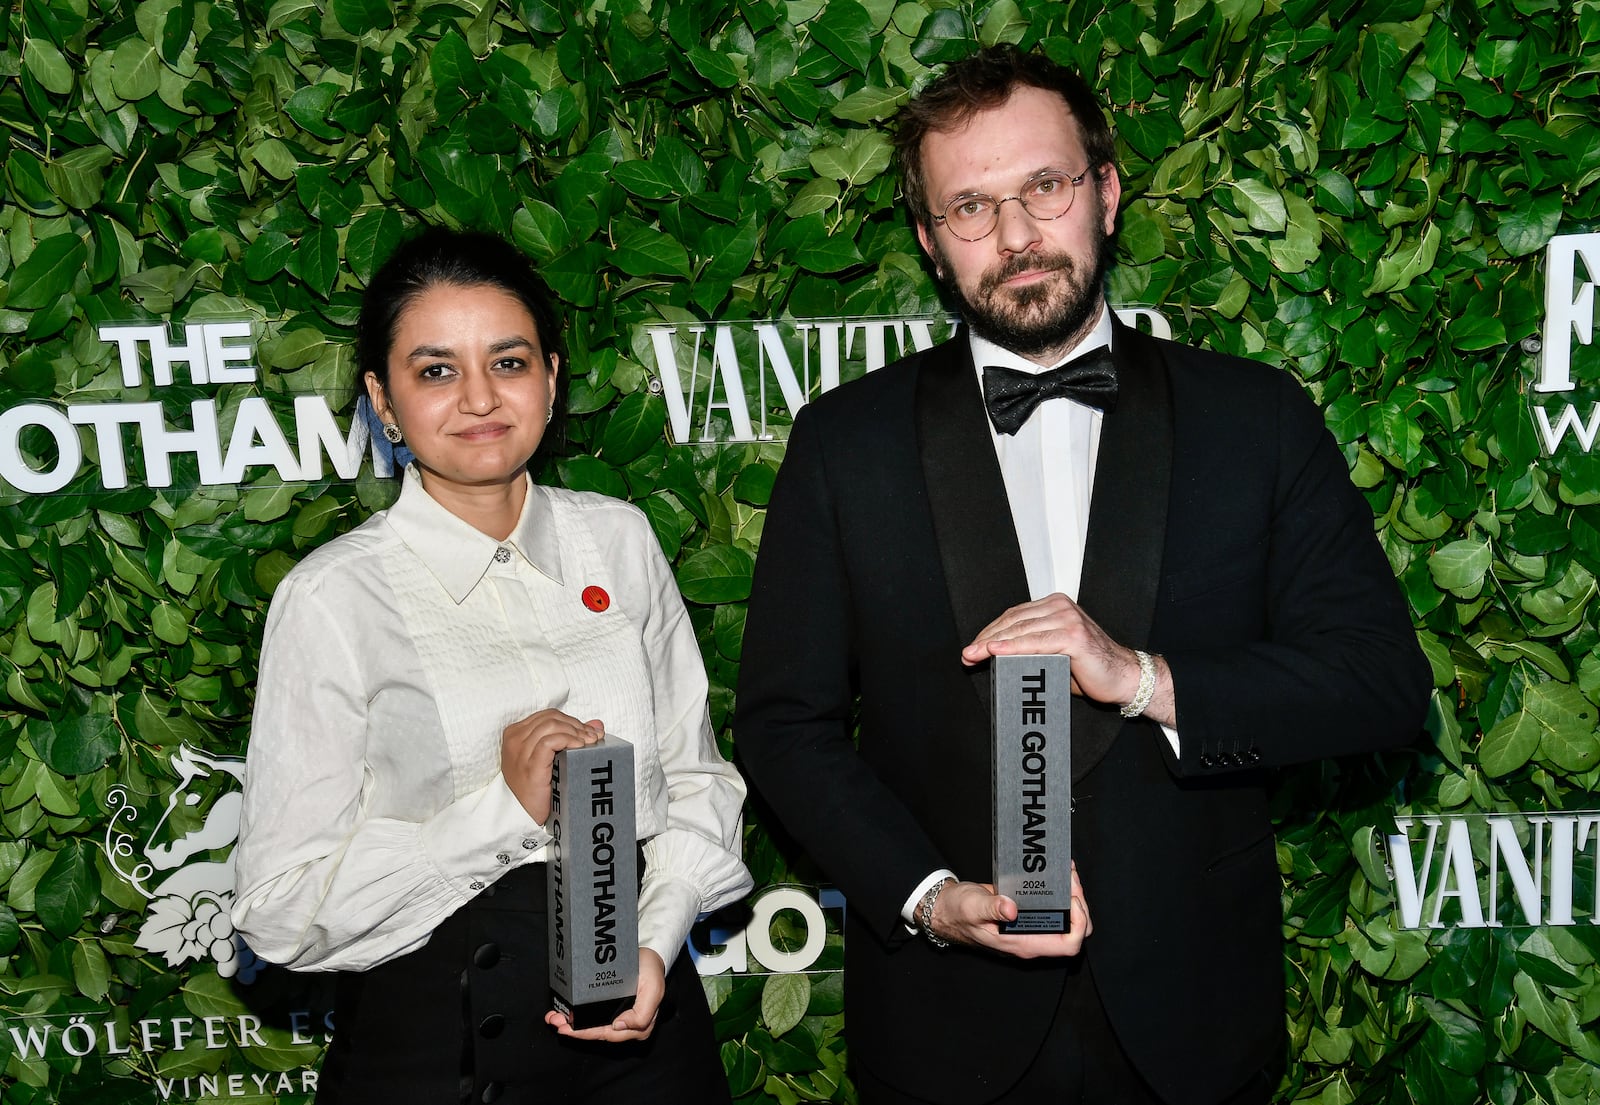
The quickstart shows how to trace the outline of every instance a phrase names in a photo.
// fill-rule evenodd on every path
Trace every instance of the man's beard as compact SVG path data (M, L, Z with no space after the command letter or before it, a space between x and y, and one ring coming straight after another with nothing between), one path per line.
M1098 313L1105 276L1114 257L1114 247L1097 220L1092 226L1093 269L1086 273L1068 252L1040 250L1011 255L983 274L973 296L969 298L955 279L953 267L935 241L935 253L940 285L972 333L1010 351L1029 358L1057 351L1089 326ZM1004 281L1033 270L1059 273L1059 279L1044 280L1007 291L999 290Z

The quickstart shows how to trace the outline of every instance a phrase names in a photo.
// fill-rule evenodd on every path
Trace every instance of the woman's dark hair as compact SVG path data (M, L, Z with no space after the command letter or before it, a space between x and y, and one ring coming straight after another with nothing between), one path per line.
M1115 140L1094 92L1076 73L1040 55L1022 51L1010 44L986 48L951 64L895 115L893 140L901 170L903 193L917 225L932 226L922 162L922 142L930 132L956 130L978 112L1001 106L1018 87L1032 87L1059 94L1079 124L1090 165L1101 180L1104 166L1115 164Z
M375 274L365 290L356 329L356 396L366 395L365 378L369 372L387 389L389 357L401 315L423 293L436 286L496 288L516 298L528 311L535 325L537 338L546 357L558 356L558 372L553 393L553 415L539 450L542 454L550 442L564 439L568 358L561 322L551 294L521 251L494 234L434 227L402 243Z

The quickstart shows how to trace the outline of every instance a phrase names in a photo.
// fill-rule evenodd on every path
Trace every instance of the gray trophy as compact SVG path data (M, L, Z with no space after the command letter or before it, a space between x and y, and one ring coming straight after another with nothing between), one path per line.
M1056 934L1070 932L1071 789L1070 692L1070 659L1062 655L1016 655L991 658L992 686L993 873L996 891L1016 901L1019 912L1016 921L1001 926L1001 931L1022 934Z
M554 1005L578 1029L608 1024L632 1004L638 980L638 866L633 746L609 734L596 744L565 750L556 756L552 773L551 813L548 824L553 840L547 871L549 910L549 976Z

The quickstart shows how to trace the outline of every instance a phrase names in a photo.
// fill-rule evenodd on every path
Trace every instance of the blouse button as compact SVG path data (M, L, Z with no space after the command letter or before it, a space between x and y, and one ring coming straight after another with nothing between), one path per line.
M469 884L469 888L475 891L479 891L484 889L485 885L482 881L474 880Z
M506 546L498 546L493 555L493 558L496 563L503 564L509 563L511 559L511 552Z
M507 865L510 861L510 857L508 853L502 852L496 855L497 862L502 865Z
M538 847L538 843L534 839L529 838L522 840L522 847L526 850L532 851Z

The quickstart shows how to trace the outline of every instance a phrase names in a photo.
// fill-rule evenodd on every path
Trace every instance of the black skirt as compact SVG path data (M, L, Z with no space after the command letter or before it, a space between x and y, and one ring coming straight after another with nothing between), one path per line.
M542 1022L552 1003L548 982L545 867L531 863L508 874L439 925L424 948L366 971L341 974L337 979L334 1034L319 1078L318 1105L465 1105L472 1103L526 1105L720 1105L730 1097L701 983L686 951L679 955L668 976L666 996L649 1040L612 1043L566 1039Z

